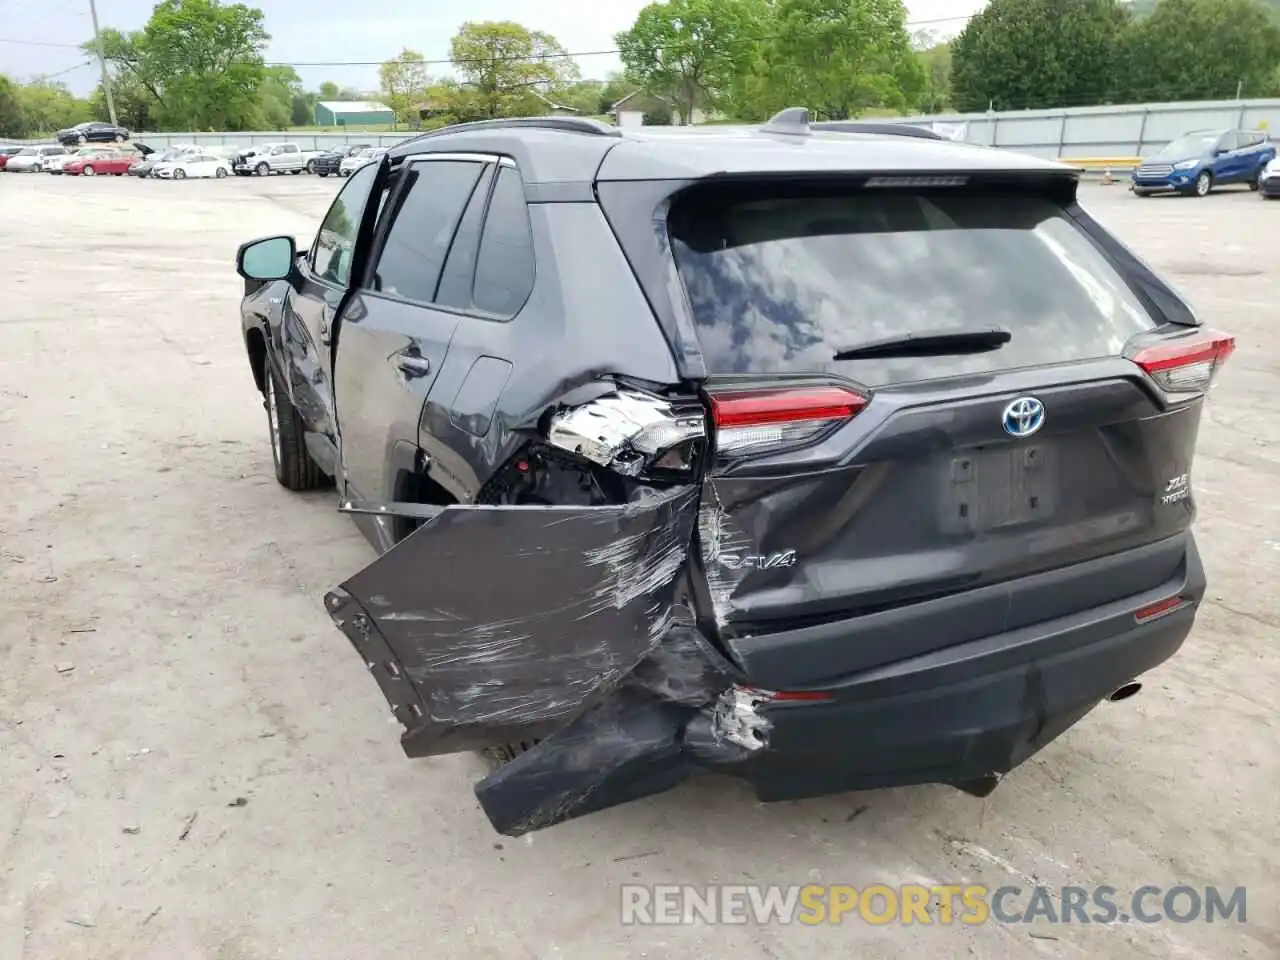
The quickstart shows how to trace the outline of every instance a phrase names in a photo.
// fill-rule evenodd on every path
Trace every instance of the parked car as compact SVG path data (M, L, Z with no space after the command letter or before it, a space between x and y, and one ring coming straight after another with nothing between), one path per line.
M335 150L324 151L315 157L311 162L311 172L323 177L333 174L339 174L341 162L348 157L354 156L365 150L369 150L373 147L368 144L354 144Z
M387 154L388 148L372 147L360 151L341 160L339 166L340 176L347 177L366 164L380 159Z
M19 145L0 145L0 172L4 169L9 158L19 153L24 148Z
M305 154L297 143L267 144L239 153L232 162L232 168L237 174L246 175L251 173L261 176L279 173L299 174L303 171L312 154Z
M1273 199L1280 196L1280 159L1273 159L1264 169L1263 175L1258 181L1260 196L1265 199Z
M126 128L109 123L93 121L79 124L73 127L57 131L55 138L61 144L67 145L108 142L122 143L130 138L130 131Z
M136 160L129 167L129 174L136 177L145 178L151 175L156 165L160 163L176 159L190 151L183 149L169 149L162 152L154 151L142 158Z
M804 110L788 110L760 130L681 136L556 116L458 125L400 144L347 179L311 241L267 236L239 248L243 333L279 483L295 491L329 484L380 555L326 596L325 609L358 651L404 729L401 746L410 757L479 749L495 765L475 793L497 831L515 836L665 789L700 771L736 774L766 801L933 781L981 794L1105 700L1136 694L1142 674L1174 655L1191 629L1206 583L1193 535L1192 463L1205 395L1235 340L1205 328L1176 292L1077 203L1078 172L1049 160L917 135L812 133Z
M179 180L189 178L225 178L231 174L231 166L229 160L204 153L183 153L154 167L151 174L154 178Z
M9 158L4 168L5 172L19 173L24 172L42 172L46 161L50 158L67 154L65 147L57 145L38 145L23 148Z
M1171 191L1201 197L1206 196L1214 187L1234 183L1243 183L1256 190L1263 170L1276 155L1276 147L1263 132L1253 131L1209 130L1191 132L1173 141L1153 156L1143 161L1132 176L1132 191L1139 196Z
M62 166L62 173L73 176L79 175L94 176L99 174L121 176L127 174L130 166L136 159L135 155L101 149L86 156L77 156L66 161Z

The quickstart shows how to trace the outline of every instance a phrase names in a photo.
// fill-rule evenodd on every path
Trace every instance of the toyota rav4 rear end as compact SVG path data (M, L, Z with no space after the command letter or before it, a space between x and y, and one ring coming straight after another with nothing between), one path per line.
M548 445L651 484L610 517L606 541L575 540L573 511L545 525L544 551L612 570L609 621L582 617L584 638L548 640L537 622L522 623L522 661L559 676L578 704L554 722L523 726L513 697L529 673L465 674L491 629L437 651L417 672L456 694L492 683L488 706L435 738L463 745L521 741L513 759L476 787L497 829L515 834L663 789L694 772L723 771L749 780L763 801L933 781L980 794L1104 701L1174 654L1190 632L1206 583L1193 536L1192 462L1205 394L1233 347L1232 337L1204 329L1180 297L1077 205L1075 173L1050 162L917 138L776 136L626 140L606 156L594 185L599 204L673 353L682 381L664 388L622 382L605 396L567 405L541 426ZM500 555L525 520L473 525L473 549ZM443 715L437 701L405 720L420 727ZM540 602L550 618L566 598L546 591ZM371 632L337 616L359 647ZM546 695L546 685L528 684L524 705ZM492 592L539 590L507 579Z

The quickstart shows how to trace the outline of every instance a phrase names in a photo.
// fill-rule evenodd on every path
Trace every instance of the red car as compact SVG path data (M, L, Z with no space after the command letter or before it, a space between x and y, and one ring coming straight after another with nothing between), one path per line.
M105 151L84 157L78 157L65 163L62 168L63 174L92 176L99 174L111 174L119 176L126 174L131 164L138 160L134 155Z
M20 146L0 146L0 170L3 170L10 156L19 152L23 148Z

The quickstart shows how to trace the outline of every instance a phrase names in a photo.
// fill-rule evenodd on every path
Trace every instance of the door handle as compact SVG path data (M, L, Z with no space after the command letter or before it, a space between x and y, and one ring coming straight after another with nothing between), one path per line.
M396 358L396 365L408 378L415 378L425 376L431 372L431 365L429 359L415 354L399 354Z
M320 316L319 330L321 343L326 346L330 345L331 339L331 330L330 313L328 307L323 307Z

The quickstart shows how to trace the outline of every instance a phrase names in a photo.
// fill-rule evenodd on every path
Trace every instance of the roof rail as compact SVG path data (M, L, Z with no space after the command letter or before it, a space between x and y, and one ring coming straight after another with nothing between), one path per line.
M824 121L813 124L811 129L821 131L874 134L911 137L936 140L945 140L946 138L932 129L907 123L888 121L863 121L848 120L844 121Z
M541 129L597 136L622 137L622 131L618 128L590 118L561 116L538 116L489 119L445 126L419 135L405 142L413 142L450 134L496 129L525 128Z
M790 107L782 110L777 113L759 129L763 133L794 136L810 136L810 114L808 109L803 107Z

